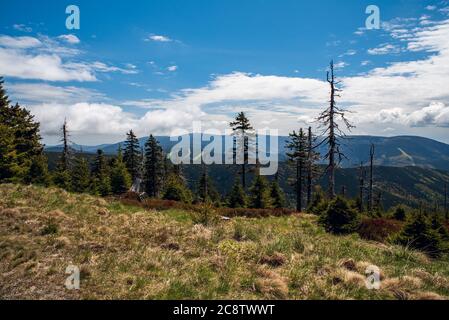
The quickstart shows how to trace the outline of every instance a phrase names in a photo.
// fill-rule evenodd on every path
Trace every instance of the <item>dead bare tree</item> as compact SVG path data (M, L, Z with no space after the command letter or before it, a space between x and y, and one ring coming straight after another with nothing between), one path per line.
M331 60L330 67L330 71L327 72L327 81L330 86L330 96L329 107L321 113L317 119L323 129L323 136L326 136L320 144L324 144L329 148L324 158L329 161L326 169L328 180L328 196L331 200L336 197L335 188L335 171L337 167L346 156L341 150L340 138L344 138L346 135L337 122L338 120L342 121L346 129L349 131L354 127L344 115L347 111L337 106L336 98L340 97L339 92L343 91L337 87L341 83L336 80L334 72L334 64Z

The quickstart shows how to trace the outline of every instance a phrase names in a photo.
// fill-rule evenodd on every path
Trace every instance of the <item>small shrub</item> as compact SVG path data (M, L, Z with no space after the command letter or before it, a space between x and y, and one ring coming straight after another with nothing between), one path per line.
M406 219L406 213L404 208L400 206L399 206L397 207L396 207L393 214L393 218L396 220L401 221L405 221Z
M367 218L363 219L358 229L358 233L363 239L381 242L386 242L387 239L401 231L402 227L402 223L401 222L389 219L377 218Z
M431 224L427 218L422 214L418 214L406 225L402 231L394 240L394 242L404 246L407 246L414 249L419 250L434 258L438 258L445 250L444 244L438 231L433 229Z
M320 216L319 222L325 227L326 231L331 233L338 234L347 234L355 232L358 228L360 224L360 219L358 213L349 205L348 201L340 197L338 197L330 203L326 211Z
M218 215L216 209L213 205L209 203L206 203L202 205L197 207L196 209L191 212L191 216L192 220L195 224L199 224L207 226L216 223L218 219Z
M49 220L47 224L40 232L42 236L57 234L58 230L58 226L57 225L53 220Z

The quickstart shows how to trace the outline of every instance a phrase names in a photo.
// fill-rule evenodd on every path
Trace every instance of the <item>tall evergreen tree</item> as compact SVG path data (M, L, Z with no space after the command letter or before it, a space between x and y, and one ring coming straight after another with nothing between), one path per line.
M138 179L140 175L141 164L141 160L140 162L141 157L140 150L141 150L140 146L139 141L132 130L127 134L127 138L124 145L123 160L131 176L133 183L137 177Z
M234 137L235 145L235 151L242 152L241 156L236 158L241 158L241 169L240 173L242 178L242 183L243 189L246 189L247 167L251 150L254 146L251 145L251 140L254 136L254 130L244 112L240 112L234 121L230 123L230 127L232 128Z
M289 164L294 168L295 172L295 176L292 182L295 190L296 196L296 208L298 212L301 212L303 208L303 197L304 175L306 168L308 156L308 149L307 147L308 143L307 138L304 133L302 127L299 132L294 131L289 135L290 139L288 142L287 147L291 152L288 152L287 155L289 159Z
M34 120L34 116L29 111L17 104L10 106L9 101L3 86L3 78L0 77L0 147L4 153L0 157L0 181L23 181L28 173L34 158L42 155L43 147L40 141L41 139L39 130L40 124Z
M28 183L46 186L50 185L50 176L48 170L48 160L45 155L41 154L32 158L30 167L27 176L26 174L25 182Z
M230 192L227 197L228 206L231 208L245 208L247 205L247 198L244 190L239 179L236 179L234 184Z
M249 190L250 206L252 208L259 209L263 209L270 208L272 204L270 193L270 187L265 177L261 175L257 174L252 185Z
M270 191L270 195L272 200L272 204L274 208L284 208L286 204L285 195L283 191L278 182L279 181L274 180L271 184Z
M118 155L113 164L111 171L111 187L112 193L116 195L120 195L127 192L130 188L132 183L131 182L131 177L129 173L123 160L121 149L119 149Z
M197 199L200 202L212 202L216 203L220 201L220 195L216 189L213 182L211 178L208 174L207 167L207 165L203 165L203 171L198 182Z
M151 134L148 140L145 145L144 173L144 180L145 190L147 194L151 197L157 197L161 194L163 185L164 175L164 158L163 151L158 142Z
M102 196L108 196L111 192L110 169L107 159L106 159L102 150L97 150L97 154L92 168L92 184L91 189L94 194L98 194Z
M75 163L71 172L71 191L79 193L85 193L89 191L90 187L90 175L88 162L85 158L80 156L75 159Z
M323 134L326 138L320 143L327 145L328 150L324 158L328 160L328 165L326 169L328 178L328 196L330 199L334 199L336 195L335 188L335 171L339 163L346 157L340 149L340 144L339 139L345 136L345 133L341 130L337 120L341 120L346 128L346 129L351 130L354 126L349 122L345 116L346 110L337 107L336 97L340 97L339 92L342 92L338 87L339 82L336 79L334 73L334 64L331 60L330 67L330 72L327 72L327 81L330 86L330 96L329 107L319 115L318 120L323 128L324 129Z

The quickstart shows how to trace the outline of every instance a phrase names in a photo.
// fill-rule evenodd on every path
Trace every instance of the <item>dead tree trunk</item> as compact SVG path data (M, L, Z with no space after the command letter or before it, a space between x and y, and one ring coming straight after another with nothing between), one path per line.
M344 137L345 133L341 130L337 121L338 120L342 121L347 129L351 130L354 126L346 119L345 114L346 110L337 107L336 102L336 98L341 96L338 93L342 91L337 87L339 83L335 78L333 61L330 62L330 70L327 74L327 81L330 86L330 94L329 107L321 113L317 120L321 123L321 126L324 130L323 135L326 135L325 139L320 144L326 144L328 149L327 153L324 158L328 160L327 172L328 182L328 196L330 199L334 199L336 195L335 188L335 173L337 166L342 160L342 158L348 158L341 152L340 147L339 138Z

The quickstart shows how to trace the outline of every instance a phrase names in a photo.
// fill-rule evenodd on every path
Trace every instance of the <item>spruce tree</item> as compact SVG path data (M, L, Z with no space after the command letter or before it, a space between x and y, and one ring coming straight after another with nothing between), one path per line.
M268 183L265 177L258 174L255 178L253 183L249 190L250 204L251 208L259 209L263 209L270 208L272 204L270 194L270 188Z
M274 208L284 208L286 204L285 195L279 184L275 179L271 184L270 197L271 195L272 200L272 204Z
M40 124L34 120L34 116L29 111L17 104L10 106L9 101L3 86L3 78L0 77L0 147L4 153L0 157L0 181L24 181L29 171L34 158L42 155L43 147L40 141L41 140L39 128Z
M8 182L12 180L20 171L17 160L17 155L16 151L14 147L14 131L9 127L0 123L0 182Z
M356 231L360 224L360 217L355 209L350 206L347 200L339 196L332 201L331 201L326 210L320 217L319 222L325 227L326 231L331 233L338 234L347 234L352 233Z
M158 142L151 134L148 140L145 145L144 172L144 184L146 193L151 197L159 197L161 193L163 185L164 177L164 158L163 151Z
M25 178L25 182L28 183L46 186L50 185L50 176L48 170L48 161L46 157L42 154L32 158L30 167L28 173Z
M163 196L163 200L169 200L182 202L186 203L190 203L192 200L192 195L190 191L187 187L182 179L178 176L172 173L168 176Z
M93 165L92 172L92 184L91 189L94 194L98 194L102 196L108 196L111 192L110 168L102 150L97 150L97 154Z
M239 179L236 179L232 188L230 192L227 197L228 206L231 208L245 208L247 205L247 198L244 190Z
M307 138L304 133L303 129L301 128L298 133L295 131L289 135L291 139L288 141L287 148L291 151L287 153L289 160L289 164L293 167L295 171L295 175L291 182L294 188L296 195L296 208L298 212L301 212L303 208L303 189L308 157L308 143Z
M73 168L71 172L71 191L79 193L84 193L89 192L90 188L90 175L88 162L85 158L80 156L75 159L75 163Z
M419 213L406 225L400 234L396 237L395 242L404 246L419 250L424 252L430 256L435 258L440 256L444 250L444 245L439 232L433 229L431 224L423 213Z
M254 130L244 112L240 112L234 121L230 123L230 127L232 128L234 137L235 145L235 151L238 150L244 153L240 156L241 164L241 169L240 173L242 178L242 183L243 189L246 189L247 167L251 150L254 147L251 143L251 138L254 137ZM238 156L235 157L239 158Z
M211 178L207 173L207 168L205 164L203 167L203 172L199 180L198 185L197 196L197 200L200 202L211 202L216 203L220 201L220 195L216 189L213 182Z
M127 134L127 138L124 145L123 160L131 176L132 182L134 182L136 178L140 177L141 161L140 146L139 141L132 130Z
M131 182L131 177L123 160L121 149L119 149L118 155L113 164L111 171L111 189L112 193L116 195L120 195L127 192L130 188L132 183Z

